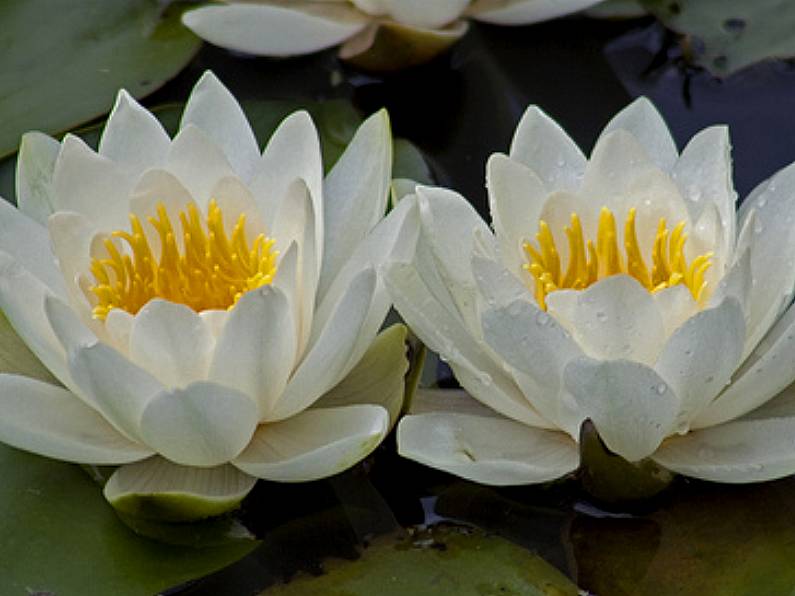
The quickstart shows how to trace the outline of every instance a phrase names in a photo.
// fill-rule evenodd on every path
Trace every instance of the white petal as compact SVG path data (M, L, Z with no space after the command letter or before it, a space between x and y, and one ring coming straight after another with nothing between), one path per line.
M360 126L351 142L324 181L323 190L324 195L325 243L322 268L317 297L322 299L337 274L359 245L385 213L391 176L392 156L392 143L388 115L384 109L369 118Z
M479 401L475 399L465 391L460 389L428 389L420 387L415 394L408 413L414 415L437 413L461 414L484 417L503 418L500 414L485 406Z
M654 368L680 398L681 402L679 417L680 432L686 429L690 422L712 398L716 396L730 380L741 359L745 328L743 311L738 302L732 298L727 298L719 306L701 311L678 328L664 346Z
M117 94L116 102L103 131L98 150L99 154L113 161L136 177L149 168L161 165L165 160L170 144L170 138L157 118L141 106L124 89Z
M204 208L212 197L212 191L218 181L222 178L234 175L233 169L220 147L215 144L203 131L194 125L188 124L182 128L174 139L170 149L166 164L166 169L177 177L184 187L188 189L192 197L200 207Z
M791 440L795 430L795 417L764 419L740 420L692 432L680 437L669 438L654 455L653 459L662 466L681 474L716 482L733 483L760 482L795 474L795 443Z
M119 308L113 308L108 314L105 320L104 325L108 340L113 347L125 356L129 356L129 342L130 334L134 318L130 313Z
M158 168L154 168L144 172L137 182L130 196L130 212L136 214L142 222L146 222L147 217L156 216L158 205L163 204L172 223L179 222L179 212L184 210L194 200L190 192L174 174L166 170ZM144 225L144 229L148 234L151 230L150 244L154 241L154 246L159 246L160 242L157 234L150 226ZM129 230L129 223L124 227Z
M563 433L532 428L511 420L457 413L432 413L404 417L398 426L398 450L402 456L479 483L494 485L515 485L541 483L561 477L575 470L579 465L579 454L575 443Z
M751 250L747 248L731 267L726 274L721 280L710 298L709 304L713 306L722 302L725 298L730 297L738 301L743 308L744 312L748 313L750 309L750 299L752 284L751 259Z
M727 126L714 126L702 130L691 139L683 151L672 172L673 178L678 184L691 215L691 221L696 221L706 205L713 204L717 207L723 229L725 245L732 248L736 233L736 214L735 209L737 194L734 190L732 180L732 171L731 148Z
M7 444L48 457L72 462L105 465L115 465L139 460L151 454L151 450L137 443L130 442L117 432L96 412L84 404L75 396L65 389L21 376L1 374L0 379L0 441Z
M579 188L586 166L586 158L576 144L558 124L537 106L530 106L525 112L516 128L510 149L510 158L529 167L544 183L548 192L555 190L575 191Z
M211 193L223 215L225 229L231 238L234 228L242 215L245 219L244 230L249 241L262 233L268 234L265 224L265 220L260 213L257 202L248 188L238 177L230 176L220 179L215 185Z
M54 195L52 180L55 164L60 148L60 143L49 136L39 132L27 132L22 137L17 160L16 183L16 193L18 208L24 213L42 225L46 225L47 219L54 209Z
M664 323L653 296L634 279L624 274L607 277L582 291L563 290L550 293L546 298L549 313L561 322L571 333L578 344L591 356L598 359L613 359L624 358L649 364L654 362L662 345L661 340L664 336Z
M433 296L413 265L396 263L385 268L385 281L398 311L411 328L430 349L438 353L451 364L460 383L479 401L508 417L532 425L544 425L548 424L530 405L513 382L487 352L488 348L483 342L473 337L460 318L448 310Z
M641 145L652 162L665 172L671 172L679 157L676 145L664 120L653 104L646 97L640 97L616 114L607 125L601 134L601 138L616 130L624 130L631 134Z
M431 2L424 0L386 0L387 10L392 17L399 22L412 26L433 29L445 26L458 18L467 6L470 0L435 0Z
M281 395L294 366L297 342L296 331L290 306L284 293L276 288L266 286L243 295L230 312L227 321L216 345L209 374L209 380L238 390L250 396L259 405L259 418L263 419Z
M147 444L169 460L182 465L208 467L223 464L238 456L250 441L257 425L257 406L253 400L239 391L210 382L196 382L186 387L163 391L150 400L143 411L140 420L141 434Z
M49 218L48 225L52 250L58 262L71 304L83 309L88 316L91 307L80 285L80 278L89 272L92 259L92 243L97 233L97 229L89 219L83 215L73 212L56 212Z
M304 482L327 477L338 473L357 463L375 449L386 434L389 424L389 416L383 407L371 405L356 405L344 407L308 410L283 421L261 425L253 437L249 446L232 464L247 473L257 477L280 482Z
M523 247L524 242L534 234L547 193L543 182L533 171L519 162L500 154L493 154L487 163L486 181L492 221L503 261L506 265L517 277L522 275L526 259Z
M688 319L700 310L700 306L695 300L689 288L683 284L677 284L677 285L655 292L653 296L663 321L664 327L664 334L661 339L667 338Z
M610 450L631 462L638 461L652 454L673 428L681 402L675 393L654 370L642 364L624 360L602 361L580 358L570 363L565 370L565 384L585 415L593 421L602 439Z
M482 0L475 0L467 14L479 21L501 25L525 25L553 19L591 7L602 0Z
M362 328L375 291L376 275L372 269L365 269L352 280L348 290L340 299L333 313L313 344L309 346L306 354L290 380L282 396L268 417L272 421L281 420L292 416L305 409L324 393L340 381Z
M361 30L369 22L357 12L346 7L333 4L302 2L299 7L272 5L261 5L237 3L225 6L213 6L203 7L186 13L183 17L183 23L201 37L213 44L230 49L265 56L288 56L312 53L338 44Z
M135 316L130 330L129 347L130 360L154 376L166 387L181 387L198 380L206 379L210 361L215 345L214 339L208 328L196 312L187 306L159 299L155 299L147 303Z
M486 305L491 307L496 306L506 306L517 300L530 300L532 296L527 286L500 263L495 260L477 255L472 256L472 270L480 293Z
M109 231L123 228L127 225L128 205L127 199L133 184L133 177L120 166L109 159L94 152L81 139L69 133L63 140L61 150L56 162L53 175L54 205L56 211L72 211L85 215L100 229Z
M206 71L199 80L191 93L182 116L180 129L190 125L195 125L205 133L212 142L220 148L238 175L244 180L249 181L253 175L259 159L260 153L256 138L242 109L236 99L211 71Z
M153 457L143 461L121 467L114 472L103 489L104 496L115 509L132 516L145 518L152 516L158 521L187 522L219 515L236 508L256 483L256 479L241 472L233 466L228 464L211 468L200 468L175 464L161 457ZM164 501L162 509L158 507L160 498Z

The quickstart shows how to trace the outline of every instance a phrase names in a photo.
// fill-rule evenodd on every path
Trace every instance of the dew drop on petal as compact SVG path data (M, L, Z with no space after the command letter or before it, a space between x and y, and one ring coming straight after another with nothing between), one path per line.
M659 383L654 387L654 391L659 395L661 395L665 394L668 388L666 384L664 383Z
M536 315L535 320L538 326L543 327L547 326L550 320L550 316L544 311L539 311Z
M603 323L607 321L608 320L608 316L605 312L601 311L597 311L596 316L597 320Z

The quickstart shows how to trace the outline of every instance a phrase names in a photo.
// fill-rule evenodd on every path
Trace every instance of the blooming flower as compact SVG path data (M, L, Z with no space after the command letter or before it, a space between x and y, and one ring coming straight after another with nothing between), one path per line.
M588 160L557 124L536 107L529 108L519 124L508 155L493 154L486 167L493 232L454 191L417 187L416 192L423 227L413 260L389 265L387 282L399 311L423 341L447 360L472 399L432 396L399 424L399 451L409 458L486 484L542 483L574 471L580 463L577 444L581 423L590 418L607 448L632 463L649 458L670 471L723 483L761 481L795 473L795 323L795 309L790 308L795 282L795 163L753 190L736 215L727 128L716 125L695 135L680 155L660 115L646 99L639 99L617 115L605 128Z
M394 327L376 336L391 303L374 269L386 260L413 250L417 215L409 206L397 208L384 220L392 157L389 124L384 111L368 118L324 181L317 133L307 112L297 112L283 121L262 153L239 104L210 72L199 80L185 108L178 134L171 140L158 121L121 90L96 152L70 134L60 143L38 132L25 135L19 157L18 209L0 200L0 307L18 335L54 376L52 384L17 374L0 374L0 441L49 457L80 463L121 465L107 483L104 494L120 509L136 512L136 495L161 495L171 517L192 518L219 513L237 504L259 478L289 482L318 479L343 470L367 455L383 438L402 401L405 329Z
M466 34L468 24L461 18L468 16L480 21L504 25L529 24L562 16L597 4L600 0L410 0L306 0L286 2L281 0L264 0L248 2L230 0L224 5L202 7L184 14L183 22L198 35L213 44L230 49L263 56L291 56L311 53L341 44L340 56L345 59L358 60L364 65L380 69L409 66L430 59ZM390 56L361 58L376 42L378 35L384 28L401 41L391 46Z

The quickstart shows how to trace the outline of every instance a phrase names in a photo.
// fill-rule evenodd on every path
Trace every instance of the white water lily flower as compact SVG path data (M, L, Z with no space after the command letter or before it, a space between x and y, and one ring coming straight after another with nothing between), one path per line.
M795 277L795 163L755 188L736 214L727 128L717 125L695 135L680 155L662 118L646 98L638 100L619 113L605 128L588 160L559 126L535 106L528 109L519 124L508 155L493 154L486 168L493 230L454 191L417 187L422 229L414 260L388 267L387 283L399 311L423 341L448 361L461 384L475 400L459 399L417 404L417 414L403 419L398 430L399 451L409 458L486 484L540 483L569 473L580 465L577 441L582 422L590 418L608 448L631 463L650 458L665 468L689 476L723 482L761 481L795 473L795 314L791 304Z
M593 6L602 0L300 0L274 0L242 1L229 0L225 4L202 7L188 12L183 16L183 23L208 42L225 48L263 56L291 56L311 53L345 43L339 55L349 60L371 48L381 27L393 28L397 37L413 41L393 47L392 63L408 66L429 59L464 35L468 29L464 17L501 25L529 24L558 17Z
M307 481L337 473L368 455L384 437L402 399L405 359L402 327L391 328L375 338L391 304L375 269L390 258L409 255L417 236L416 211L400 206L383 221L391 172L392 146L387 116L382 110L363 123L343 155L324 180L317 132L306 111L286 117L262 152L239 104L211 72L203 75L187 102L178 134L171 140L155 117L121 91L96 151L71 134L60 143L38 132L25 135L19 157L17 209L0 200L0 307L15 331L62 386L14 374L0 374L0 441L46 456L78 463L121 465L104 489L112 503L135 512L135 495L181 495L186 506L171 513L188 518L217 513L237 504L259 478L286 482Z

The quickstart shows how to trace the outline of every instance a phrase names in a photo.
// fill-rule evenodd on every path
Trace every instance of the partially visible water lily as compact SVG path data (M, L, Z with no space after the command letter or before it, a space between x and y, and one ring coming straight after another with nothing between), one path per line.
M566 475L581 465L578 443L583 422L590 419L607 448L629 462L652 462L680 474L721 482L743 483L771 479L795 473L795 309L791 308L795 276L795 163L756 187L736 215L728 131L720 125L703 130L679 153L662 118L647 99L639 99L617 115L605 128L588 160L561 128L537 107L528 108L518 127L508 155L494 154L488 162L487 176L493 231L456 192L420 186L415 190L423 227L414 260L388 266L387 282L398 309L421 339L448 361L461 384L474 399L429 393L399 425L399 451L409 458L480 482L502 485L542 482Z
M391 258L410 254L417 234L414 208L400 206L384 221L391 168L391 138L386 113L379 112L363 123L343 155L324 180L318 135L308 113L296 112L281 123L263 153L237 101L210 72L198 82L186 105L178 134L171 140L155 117L121 91L96 151L71 134L60 143L37 132L23 138L18 171L18 209L0 200L0 306L12 327L51 374L0 374L0 441L56 459L89 464L121 465L104 488L109 501L128 513L188 519L216 514L236 505L259 478L288 482L313 480L339 472L368 455L384 437L400 407L406 365L403 327L394 327L376 336L391 304L375 269Z
M495 24L510 25L528 24L554 18L593 6L601 0L278 0L236 1L232 0L223 5L202 7L184 14L183 22L201 37L213 44L230 49L263 56L291 56L311 53L341 44L340 57L364 67L377 70L388 70L410 66L429 60L463 36L467 30L466 17Z

